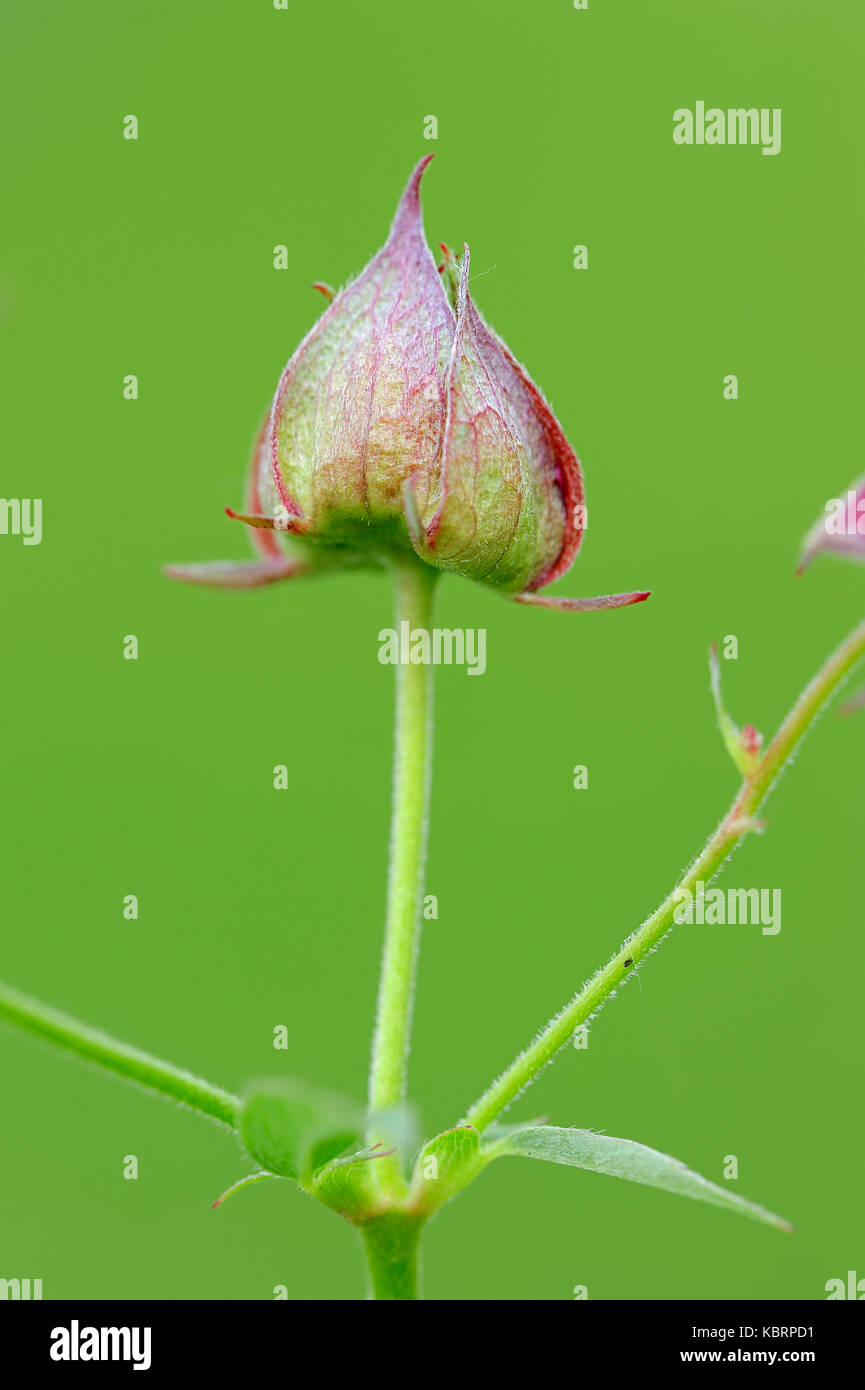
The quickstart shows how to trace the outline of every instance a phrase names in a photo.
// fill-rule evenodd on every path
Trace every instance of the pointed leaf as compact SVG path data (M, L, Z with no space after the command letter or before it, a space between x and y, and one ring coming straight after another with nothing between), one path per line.
M506 1155L524 1156L598 1172L657 1188L715 1205L787 1231L793 1228L779 1216L708 1181L674 1158L636 1142L576 1129L543 1126L524 1129L502 1139L487 1151L490 1158Z

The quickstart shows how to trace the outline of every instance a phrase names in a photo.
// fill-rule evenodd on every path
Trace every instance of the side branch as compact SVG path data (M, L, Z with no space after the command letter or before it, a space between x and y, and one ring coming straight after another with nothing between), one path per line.
M675 913L689 895L696 897L698 884L708 885L741 839L755 826L754 818L785 765L819 713L865 653L865 621L838 648L803 693L745 779L729 811L669 896L551 1021L468 1111L466 1119L476 1130L484 1130L530 1083L571 1037L575 1029L596 1013L632 970L651 952L673 926Z
M72 1053L83 1060L95 1063L141 1086L156 1091L233 1129L236 1125L241 1103L240 1099L183 1070L115 1039L0 982L0 1020L5 1020L56 1046Z

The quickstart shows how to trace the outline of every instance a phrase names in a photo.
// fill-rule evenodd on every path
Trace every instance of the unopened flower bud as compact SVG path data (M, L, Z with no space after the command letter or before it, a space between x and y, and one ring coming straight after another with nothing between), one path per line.
M400 201L387 242L363 272L337 295L293 355L282 374L256 448L245 513L235 514L251 525L261 559L253 566L190 566L169 571L180 578L242 588L338 564L382 563L390 552L411 549L427 564L471 578L523 601L575 610L623 606L649 597L644 591L584 599L552 599L535 592L567 572L577 555L586 525L581 465L542 394L478 312L469 293L469 250L458 259L445 249L445 263L437 269L424 236L418 189L429 155L416 168Z

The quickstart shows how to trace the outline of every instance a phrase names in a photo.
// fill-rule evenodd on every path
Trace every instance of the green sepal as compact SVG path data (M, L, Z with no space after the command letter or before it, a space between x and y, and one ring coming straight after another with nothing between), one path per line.
M310 1191L316 1199L352 1223L357 1223L368 1219L381 1205L374 1169L376 1153L366 1150L353 1155L336 1159L317 1172Z
M416 1149L418 1141L418 1123L415 1108L405 1102L373 1112L367 1116L366 1131L378 1141L352 1153L339 1156L316 1173L311 1194L354 1224L369 1219L381 1211L382 1199L375 1169L378 1161L395 1153L400 1154L402 1169L406 1169L408 1158Z
M423 1146L415 1164L412 1185L412 1205L415 1210L430 1212L435 1210L458 1193L479 1174L491 1159L482 1149L479 1132L466 1124L440 1134Z
M710 685L717 716L718 726L729 755L742 776L748 778L753 774L760 760L762 738L752 726L748 725L744 729L740 729L728 714L724 705L721 686L720 662L716 642L710 649Z

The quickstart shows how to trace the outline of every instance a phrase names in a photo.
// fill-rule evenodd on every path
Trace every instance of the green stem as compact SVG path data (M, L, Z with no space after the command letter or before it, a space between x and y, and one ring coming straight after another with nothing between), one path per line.
M393 1106L404 1098L420 923L429 800L432 718L432 673L429 664L399 664L396 669L396 729L387 912L369 1086L370 1111ZM397 633L406 621L411 629L429 629L436 572L409 556L394 562ZM388 1165L383 1161L376 1168L380 1174Z
M415 1301L419 1295L419 1259L420 1239L423 1222L415 1216L399 1212L390 1212L370 1220L360 1228L366 1252L371 1299L383 1301Z
M677 909L683 904L685 890L694 895L698 882L707 885L733 850L753 826L756 813L769 794L776 779L823 707L865 653L865 622L840 645L800 697L740 789L726 816L670 895L624 943L608 963L599 970L468 1111L467 1121L482 1131L519 1095L571 1037L575 1029L596 1013L627 976L653 950L672 927Z
M147 1054L7 986L0 982L0 1018L25 1029L43 1040L114 1072L139 1085L158 1092L233 1129L236 1125L241 1102L238 1098L171 1064Z

